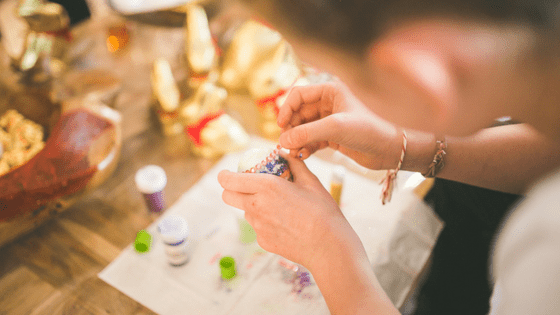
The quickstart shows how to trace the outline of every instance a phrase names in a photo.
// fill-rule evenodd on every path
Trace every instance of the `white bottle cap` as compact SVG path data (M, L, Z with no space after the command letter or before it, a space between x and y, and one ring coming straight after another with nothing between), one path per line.
M186 221L183 217L176 215L170 215L162 219L158 225L158 230L162 237L163 241L167 244L175 244L180 242L184 240L188 237L188 226Z
M137 188L141 193L147 194L151 194L162 191L165 187L167 183L167 179L165 171L161 167L154 165L148 165L138 170L135 176L135 180Z

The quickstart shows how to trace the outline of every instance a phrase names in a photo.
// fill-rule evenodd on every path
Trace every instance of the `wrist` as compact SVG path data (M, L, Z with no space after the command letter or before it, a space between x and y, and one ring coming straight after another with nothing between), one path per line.
M313 276L331 312L339 314L370 314L374 311L378 314L398 314L397 310L393 305L376 278L365 250L357 235L343 217L341 222L333 221L332 230L328 232L330 236L325 241L325 249L320 255L316 255L315 259L307 268Z
M347 257L350 252L354 251L356 241L361 242L346 219L342 216L330 216L327 223L323 226L325 230L321 237L321 246L317 247L313 256L305 267L312 272L312 274L325 272L327 270L334 267L333 262L340 260L341 255Z
M423 173L427 171L429 166L433 159L435 151L434 150L434 146L436 142L436 136L429 134L414 132L408 132L408 145L406 155L403 161L401 168L403 170Z

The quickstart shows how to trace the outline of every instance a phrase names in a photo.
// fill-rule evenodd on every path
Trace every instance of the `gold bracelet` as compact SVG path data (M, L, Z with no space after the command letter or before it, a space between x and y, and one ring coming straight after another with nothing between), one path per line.
M428 171L422 174L424 177L431 178L435 177L437 173L439 173L444 166L445 165L444 160L444 155L446 154L447 144L445 137L444 136L443 140L436 141L436 152L432 161L429 166Z

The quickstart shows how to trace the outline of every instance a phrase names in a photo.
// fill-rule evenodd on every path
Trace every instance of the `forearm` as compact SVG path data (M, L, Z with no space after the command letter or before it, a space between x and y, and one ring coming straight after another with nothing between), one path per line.
M309 268L332 314L399 314L377 281L362 244L353 231L346 229L347 233L339 231L330 235L337 236L329 242L329 251L313 263Z
M560 148L526 125L518 124L485 129L470 137L462 138L446 137L448 145L444 159L445 166L436 176L472 185L510 193L523 193L532 182L551 170L560 166ZM435 153L435 136L412 131L407 131L409 138L407 152L401 169L425 173Z

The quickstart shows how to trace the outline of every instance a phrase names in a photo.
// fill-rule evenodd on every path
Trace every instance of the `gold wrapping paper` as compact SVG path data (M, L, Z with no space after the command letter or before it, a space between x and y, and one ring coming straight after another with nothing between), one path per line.
M157 59L154 63L151 75L153 94L156 101L154 104L157 115L162 125L164 134L169 135L181 134L183 127L179 121L178 114L180 99L180 92L171 70L169 63L164 59Z
M215 47L213 43L209 27L208 19L205 11L201 6L193 4L186 6L185 41L185 53L187 65L190 75L189 83L194 89L207 78L209 74L215 66L217 61L217 56Z
M61 5L54 3L44 2L36 0L25 0L20 2L17 12L18 16L24 19L27 23L29 27L27 34L23 51L20 56L15 57L14 63L19 70L25 72L39 67L41 58L46 58L49 62L47 65L47 73L52 76L59 76L65 69L65 65L63 59L65 53L71 40L71 34L69 28L70 24L70 20L66 11Z
M308 81L304 78L298 62L293 51L287 42L282 40L281 44L277 47L269 59L262 62L251 75L249 80L248 87L251 96L255 101L261 115L260 128L263 136L268 139L275 141L279 138L281 130L277 124L277 114L285 99L291 87L295 85L307 85Z
M179 113L181 121L186 128L186 132L193 138L194 137L192 149L194 154L207 158L212 158L217 157L229 152L236 151L245 147L249 141L249 136L240 124L229 115L221 112L227 97L227 91L223 88L219 87L212 83L206 82L200 86L192 96L184 102ZM209 117L213 117L209 121L205 121Z
M250 140L249 136L243 128L237 121L227 114L223 114L218 118L208 123L208 125L202 130L201 135L204 145L199 147L195 146L193 148L193 153L206 158L214 158L230 152L241 150L247 146Z
M223 63L221 68L219 81L222 86L231 91L246 89L250 76L258 65L265 60L269 59L275 50L281 45L282 41L281 35L277 32L253 20L247 20L236 32L228 48L224 54Z

